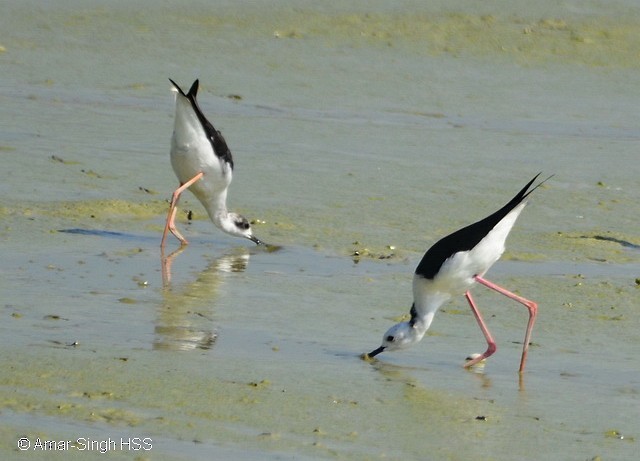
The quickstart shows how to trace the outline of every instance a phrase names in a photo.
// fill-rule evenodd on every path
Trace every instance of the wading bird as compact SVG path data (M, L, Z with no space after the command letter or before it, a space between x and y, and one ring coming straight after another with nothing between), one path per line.
M413 292L414 302L410 311L410 320L396 324L385 333L380 347L367 354L362 355L364 359L370 359L384 351L392 351L407 347L420 341L430 326L438 309L453 296L464 294L483 333L488 345L487 350L466 362L465 367L473 365L491 356L496 350L496 344L483 319L469 291L472 286L477 282L510 298L525 306L529 313L519 371L524 371L531 334L537 314L537 304L519 296L485 279L484 275L489 269L503 254L507 237L526 204L526 198L548 178L529 190L539 173L521 189L511 201L490 216L457 231L441 239L426 252L416 269L413 280Z
M169 231L180 241L182 246L189 243L175 227L175 219L180 195L188 188L203 205L214 225L226 233L238 237L246 238L257 244L263 243L253 235L251 225L245 217L227 210L226 201L228 188L232 180L234 164L231 153L222 135L206 118L199 107L196 99L199 81L195 80L188 93L184 93L176 83L170 79L177 94L174 128L171 144L170 158L173 169L180 183L179 187L173 193L161 244L162 249Z

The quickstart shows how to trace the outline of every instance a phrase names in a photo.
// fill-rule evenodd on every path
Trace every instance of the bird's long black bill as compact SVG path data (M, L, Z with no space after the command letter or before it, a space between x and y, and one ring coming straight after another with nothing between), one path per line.
M385 350L385 348L384 346L380 346L380 347L374 350L367 354L368 358L372 358L379 354Z
M261 241L261 240L254 236L250 236L249 239L257 245L265 245L265 243Z

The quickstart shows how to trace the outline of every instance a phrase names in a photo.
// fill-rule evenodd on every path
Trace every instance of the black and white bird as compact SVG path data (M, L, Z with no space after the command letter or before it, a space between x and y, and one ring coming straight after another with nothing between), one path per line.
M177 95L174 128L172 137L170 154L171 164L180 184L173 194L161 243L163 249L169 230L184 245L189 244L175 226L175 220L178 202L181 194L188 188L202 204L216 227L233 236L246 238L257 244L263 243L252 234L251 225L245 217L227 210L226 200L228 188L232 180L234 164L231 153L222 135L207 119L199 107L196 98L200 81L195 80L187 94L170 78Z
M407 347L420 341L430 326L438 309L453 297L464 293L488 344L487 350L466 362L465 367L473 365L492 355L496 350L496 344L472 298L469 290L477 282L506 296L524 305L528 310L529 314L519 371L524 371L531 334L537 314L537 304L519 296L485 279L484 275L489 269L503 254L507 237L527 202L526 198L548 178L531 188L539 173L521 189L515 197L499 210L484 219L461 229L441 239L426 252L416 269L413 280L413 292L414 302L410 311L410 320L393 325L384 335L381 346L368 354L364 354L363 358L371 358L385 351L393 351Z

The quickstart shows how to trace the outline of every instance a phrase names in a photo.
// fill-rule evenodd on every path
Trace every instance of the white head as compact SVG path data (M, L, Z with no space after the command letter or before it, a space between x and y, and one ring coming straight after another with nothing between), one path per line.
M242 215L232 212L220 212L215 214L214 219L214 224L228 234L238 237L246 238L252 241L258 245L263 244L263 242L253 235L251 226L248 220Z
M372 358L384 351L392 351L408 347L420 341L426 332L426 329L421 322L408 321L399 323L393 326L385 332L381 346L368 354L366 355L370 358Z

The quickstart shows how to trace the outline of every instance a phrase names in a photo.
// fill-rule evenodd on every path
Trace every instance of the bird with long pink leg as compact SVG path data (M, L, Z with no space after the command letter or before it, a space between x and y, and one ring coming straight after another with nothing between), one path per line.
M227 234L248 239L259 245L263 243L253 235L251 225L246 218L236 213L228 211L226 203L228 188L232 180L234 165L231 153L223 136L207 119L201 110L196 99L200 81L196 80L186 94L174 81L170 79L177 94L174 128L172 137L170 154L171 164L180 184L173 194L160 247L164 249L166 238L170 231L181 243L181 247L189 243L176 228L175 220L179 198L184 191L189 189L203 205L214 225Z
M381 346L367 354L363 354L362 358L370 359L385 351L394 351L408 347L420 341L428 330L438 309L454 296L464 294L487 342L487 348L485 352L469 359L463 366L470 367L490 357L498 348L469 291L477 282L523 305L528 311L529 317L525 334L519 372L524 372L532 332L537 313L537 304L485 279L485 274L502 255L505 250L505 242L518 217L526 205L528 196L550 178L545 179L532 188L532 184L539 177L539 173L523 187L507 204L491 215L475 223L461 229L441 239L426 252L416 269L413 280L413 293L414 301L410 311L410 319L395 325L385 332Z

